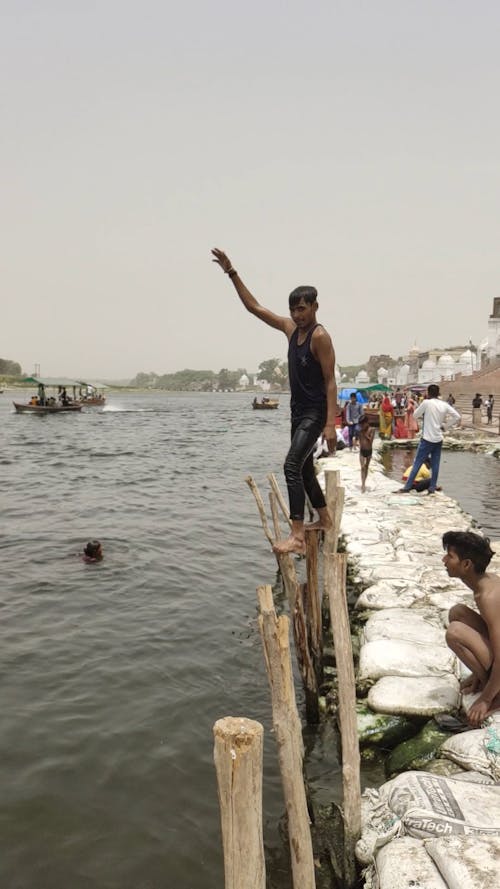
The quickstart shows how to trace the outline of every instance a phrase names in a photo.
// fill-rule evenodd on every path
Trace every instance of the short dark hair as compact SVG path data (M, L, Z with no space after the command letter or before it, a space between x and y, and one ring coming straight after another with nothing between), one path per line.
M440 389L438 385L436 384L430 384L428 387L428 397L431 398L436 398L438 397L440 393Z
M480 535L470 531L448 531L442 536L443 549L453 548L461 560L470 559L477 574L484 573L494 553L491 548L489 538Z
M292 308L296 306L303 299L306 304L312 305L317 299L318 294L316 288L310 285L304 285L296 288L289 294L289 307Z

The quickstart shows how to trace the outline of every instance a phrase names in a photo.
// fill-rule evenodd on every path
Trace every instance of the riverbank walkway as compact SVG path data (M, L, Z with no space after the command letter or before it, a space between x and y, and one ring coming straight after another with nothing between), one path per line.
M365 494L361 493L359 454L346 449L320 463L322 469L338 470L346 494L341 529L356 590L355 609L367 618L362 631L357 679L360 697L369 691L363 702L376 714L431 720L435 714L459 712L462 703L459 684L463 668L445 643L445 630L449 608L459 601L473 607L473 595L460 581L448 577L443 565L442 535L449 530L467 530L473 521L445 492L400 495L395 492L401 485L385 476L379 455L382 443L376 441ZM490 718L484 728L444 737L439 754L448 764L419 771L405 771L379 788L366 789L363 801L363 831L357 847L358 858L365 867L365 886L380 889L398 889L415 884L431 889L461 889L465 885L484 889L498 885L500 874L500 714ZM489 568L500 574L500 543L491 542L496 553Z

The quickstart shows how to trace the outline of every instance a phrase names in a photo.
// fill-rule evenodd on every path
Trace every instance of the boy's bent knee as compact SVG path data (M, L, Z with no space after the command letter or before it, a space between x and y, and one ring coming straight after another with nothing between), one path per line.
M449 647L454 644L463 642L463 635L464 625L461 621L453 620L449 625L446 630L445 637L446 642Z
M468 607L461 604L455 604L449 611L448 618L449 624L455 621L463 622L466 615L470 610Z

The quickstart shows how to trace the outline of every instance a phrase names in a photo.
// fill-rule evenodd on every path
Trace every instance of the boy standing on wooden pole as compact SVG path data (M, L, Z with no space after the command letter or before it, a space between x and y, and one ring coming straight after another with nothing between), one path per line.
M286 458L284 469L290 504L291 533L287 539L276 543L273 548L278 553L294 553L305 555L305 531L331 528L331 520L323 493L316 478L313 462L313 451L318 437L323 433L327 441L329 452L334 454L336 447L335 421L337 401L337 390L334 373L335 361L334 349L329 334L315 319L318 306L316 289L311 286L299 286L289 296L290 317L278 316L260 304L244 284L225 252L215 248L212 252L214 260L230 278L246 310L268 325L286 334L289 343L288 362L291 395L292 435L291 446ZM305 495L306 491L313 508L318 511L319 519L307 527L304 522Z

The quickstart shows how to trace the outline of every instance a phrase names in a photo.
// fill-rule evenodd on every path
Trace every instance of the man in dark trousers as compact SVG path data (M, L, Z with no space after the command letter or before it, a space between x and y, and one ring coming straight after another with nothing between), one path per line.
M460 424L461 419L460 414L449 404L439 398L440 390L437 384L429 384L427 398L417 408L414 413L415 420L422 419L422 436L416 454L412 469L404 486L398 493L410 493L418 471L428 457L431 461L431 481L428 491L429 495L436 492L444 430L446 423L449 427Z
M334 453L336 446L335 422L337 399L337 390L334 373L335 357L331 339L327 331L315 320L318 307L316 288L309 286L297 287L289 296L290 317L279 316L262 306L244 284L226 254L218 249L212 249L213 259L230 278L243 304L248 311L270 326L286 334L289 343L288 362L291 396L292 444L287 455L284 468L290 503L291 535L285 540L274 545L276 553L305 553L305 533L307 529L328 529L331 525L331 518L314 470L313 453L317 439L323 432L330 453ZM305 495L306 491L313 508L318 512L319 520L308 526L304 525Z

